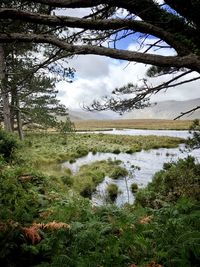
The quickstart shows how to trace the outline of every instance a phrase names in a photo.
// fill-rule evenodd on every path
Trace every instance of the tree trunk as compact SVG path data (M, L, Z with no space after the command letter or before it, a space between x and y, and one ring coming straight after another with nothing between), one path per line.
M16 107L15 109L16 103L16 94L14 89L12 87L11 92L11 99L10 103L11 101L10 110L10 118L12 130L14 132L15 125L13 124L15 124L15 120L16 110L15 111Z
M19 136L20 140L23 140L24 138L24 136L22 128L22 124L21 111L19 105L19 100L17 94L16 96L16 109L18 110L16 110L17 126Z
M9 95L6 87L5 86L6 75L5 72L5 58L4 49L2 44L0 44L0 86L2 101L3 109L4 127L6 131L11 132L12 132L11 122L10 117L10 110L9 99Z

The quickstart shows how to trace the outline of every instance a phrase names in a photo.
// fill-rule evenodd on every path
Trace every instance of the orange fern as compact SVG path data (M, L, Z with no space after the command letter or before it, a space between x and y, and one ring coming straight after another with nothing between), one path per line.
M63 228L68 229L70 229L70 225L62 222L58 222L52 221L54 222L50 222L45 225L44 228L45 230L45 228L55 230Z
M40 242L42 238L41 237L38 232L39 228L33 225L29 227L23 227L22 229L26 237L31 240L32 244L35 244Z
M147 216L143 217L140 221L139 220L140 224L148 224L152 221L153 217L154 216Z

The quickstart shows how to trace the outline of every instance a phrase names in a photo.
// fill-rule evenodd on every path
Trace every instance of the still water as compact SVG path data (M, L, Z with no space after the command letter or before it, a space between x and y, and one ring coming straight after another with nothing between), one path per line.
M69 162L65 162L62 166L64 168L70 168L74 174L76 173L82 165L90 164L96 161L107 160L109 159L114 160L121 160L123 165L129 172L129 176L116 180L114 180L106 176L103 182L97 186L97 190L92 197L92 202L97 205L105 204L106 199L105 190L109 183L115 183L119 188L121 192L118 196L116 200L116 205L120 206L126 203L134 203L134 196L130 190L130 186L133 182L138 184L139 187L144 187L151 181L154 174L158 171L162 169L164 163L167 162L177 161L178 158L184 158L190 155L194 156L196 160L200 162L200 151L196 150L189 152L184 150L184 145L181 145L177 148L172 148L168 149L166 148L154 149L146 151L142 150L142 151L131 154L121 153L117 155L112 153L97 153L94 155L90 152L88 155L78 159L75 163L70 164ZM157 135L159 136L164 135L185 138L189 137L188 131L168 131L136 130L129 129L125 130L115 130L108 132L112 134L135 135ZM138 166L140 170L133 170L133 165ZM107 130L105 133L108 134Z
M179 158L184 158L190 155L195 156L199 162L200 160L200 154L198 150L195 150L189 153L180 151L184 148L182 144L179 148L175 148L165 149L167 148L154 149L146 151L137 152L132 154L121 153L117 155L112 153L98 153L94 155L90 152L87 156L80 158L74 163L66 162L61 166L70 168L74 174L79 170L80 166L87 164L90 164L96 161L112 159L113 160L117 159L122 161L125 168L129 171L130 175L126 177L128 189L133 182L137 183L139 187L144 187L151 181L154 174L161 169L162 169L163 163L175 161ZM99 205L104 204L105 200L105 189L109 183L113 183L117 184L121 192L116 199L116 203L119 207L127 202L133 203L134 199L134 196L129 189L127 193L125 178L114 180L106 176L105 179L102 183L98 185L97 190L93 195L92 202ZM141 170L133 170L132 165L138 166Z
M83 132L79 132L82 133L98 133L107 134L124 135L142 135L146 136L150 135L163 136L167 136L184 138L188 138L190 135L188 131L186 130L151 130L133 129L120 129L122 130L116 129L112 129L114 130L105 131L101 131Z

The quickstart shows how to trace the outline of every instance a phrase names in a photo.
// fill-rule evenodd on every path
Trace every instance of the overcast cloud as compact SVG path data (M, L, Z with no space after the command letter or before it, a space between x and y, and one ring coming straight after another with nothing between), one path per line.
M62 82L58 83L56 88L60 91L59 95L61 102L71 109L78 108L84 104L88 105L95 99L99 99L103 96L108 95L117 87L125 86L129 82L136 83L140 80L145 77L145 73L149 66L138 63L131 63L114 60L104 57L88 55L89 56L77 56L73 59L69 61L70 66L76 69L75 79L72 83ZM200 81L194 82L169 89L165 92L160 93L152 97L152 101L159 102L157 101L174 100L186 100L196 98L200 98L200 89L199 91ZM164 77L162 77L152 79L152 84L156 85L164 81ZM191 73L189 77L193 77L196 75Z
M83 56L76 56L72 59L68 60L69 66L76 69L75 78L72 83L63 82L57 83L57 88L59 91L59 97L62 103L71 109L75 109L80 108L83 104L88 105L95 99L99 99L103 96L108 95L117 87L123 86L130 82L132 83L136 83L140 80L145 77L145 73L149 66L142 64L116 60L100 56L88 55ZM200 81L197 81L174 88L169 89L165 92L160 93L152 97L152 101L156 102L168 100L187 100L196 98L200 98L200 89L199 91ZM74 9L64 15L78 16L80 17L85 15L90 10L78 10ZM160 50L155 52L164 55L174 55L174 50ZM164 81L165 78L160 77L152 79L152 84L155 85ZM131 43L128 47L129 50L137 50L138 43ZM156 41L154 39L147 39L148 43ZM194 73L187 77L193 77L197 74ZM127 47L127 41L124 45L124 49ZM164 1L156 0L157 2L161 3Z

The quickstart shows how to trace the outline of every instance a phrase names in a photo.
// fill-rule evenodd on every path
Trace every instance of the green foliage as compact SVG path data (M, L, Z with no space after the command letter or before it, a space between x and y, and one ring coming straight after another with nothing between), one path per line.
M199 225L198 220L200 213L199 202L191 201L186 198L182 198L174 205L168 205L160 210L154 211L154 218L151 231L152 238L156 240L156 255L158 262L162 262L164 266L177 267L181 266L195 267L199 266L200 262L200 252L199 248L200 244L200 240Z
M88 266L94 267L103 266L108 267L113 266L120 267L135 264L140 267L150 265L151 261L167 267L180 267L184 266L193 267L198 267L200 262L199 247L200 243L199 228L199 202L190 200L186 198L182 198L172 204L167 204L159 209L146 209L129 205L120 209L114 206L100 207L92 207L88 201L75 194L68 194L62 190L62 184L59 185L57 180L43 176L34 172L24 175L26 170L9 168L3 171L1 184L1 206L1 210L0 233L0 262L4 267L12 266L16 267L25 266L67 266L71 267ZM181 165L194 166L194 162L183 161ZM108 190L116 197L118 190L115 184L115 190ZM64 225L70 225L66 229ZM39 229L35 228L38 224Z
M131 191L132 193L136 193L138 191L138 187L137 183L132 183L131 186Z
M116 179L122 176L127 174L127 170L119 165L119 161L106 160L108 161L102 160L104 161L98 161L88 165L82 165L80 169L77 174L73 176L74 183L73 186L74 190L80 193L82 197L87 197L91 198L92 194L96 189L97 185L103 181L106 175L107 176Z
M149 77L154 77L167 74L172 71L174 70L174 71L177 69L170 67L164 67L156 66L152 66L147 70L146 75Z
M115 184L109 184L106 189L106 191L110 200L113 201L115 201L119 192L118 186Z
M189 133L192 134L192 137L189 137L186 144L186 148L191 149L189 150L194 149L199 149L200 147L200 121L198 120L194 120L192 125L190 126Z
M70 119L68 115L65 120L66 121L60 121L58 124L57 128L59 129L60 133L66 135L67 133L71 133L75 132L75 126L74 124Z
M63 175L65 176L61 176L61 178L64 184L70 187L71 186L72 186L74 182L72 177L68 175Z
M198 267L200 263L199 245L200 247L199 222L200 209L199 200L199 187L200 165L195 162L193 158L189 157L187 159L172 163L165 164L164 170L156 174L151 184L137 193L137 205L129 205L119 208L113 205L109 205L100 207L92 206L89 200L80 196L83 195L89 197L106 175L110 176L114 170L118 173L121 162L112 160L96 162L89 165L82 166L75 176L68 168L58 175L46 176L29 166L10 165L6 164L1 167L0 172L0 265L7 267L36 266L41 267L50 266L89 267L111 266L126 267L134 264L139 267L154 266L153 262L166 267ZM36 139L31 138L31 146L27 143L28 151L35 150L38 157L44 140L53 146L62 143L58 135L51 135L39 134ZM116 198L119 191L117 186L110 185L107 191L111 199ZM92 137L83 137L82 144L84 149ZM78 144L70 143L72 152L77 151ZM63 155L67 154L65 146L62 151ZM73 137L74 142L82 137ZM49 145L47 155L52 152Z
M16 168L14 169L12 168L7 170L2 171L0 179L0 191L1 195L0 204L0 216L1 220L12 220L24 223L32 221L38 212L41 207L46 204L45 198L41 195L44 193L44 189L45 179L42 175L38 176L38 174L31 173L25 175L23 174L24 170L20 168Z
M179 138L167 137L145 136L122 136L99 134L67 134L66 137L67 139L61 137L61 135L56 133L34 133L28 134L27 132L26 137L26 144L20 152L19 150L18 157L20 153L24 157L26 157L26 161L31 163L38 167L41 165L46 164L68 161L74 162L78 158L87 155L90 151L101 152L113 152L117 147L120 151L125 153L130 148L133 152L140 151L143 149L148 149L164 147L177 147L183 140Z
M128 171L123 167L119 166L116 166L111 172L110 176L109 174L110 178L117 179L121 177L127 176L128 175Z
M165 205L169 202L176 202L180 198L184 196L195 199L199 201L200 191L200 164L195 164L195 159L189 156L189 157L185 159L181 159L176 163L166 164L164 165L165 169L160 171L161 172L156 173L152 181L145 189L141 189L137 194L136 198L136 202L139 202L141 205L155 208L159 208Z
M12 158L14 150L18 147L18 143L15 137L12 135L2 130L0 130L0 153L6 161L8 161Z

